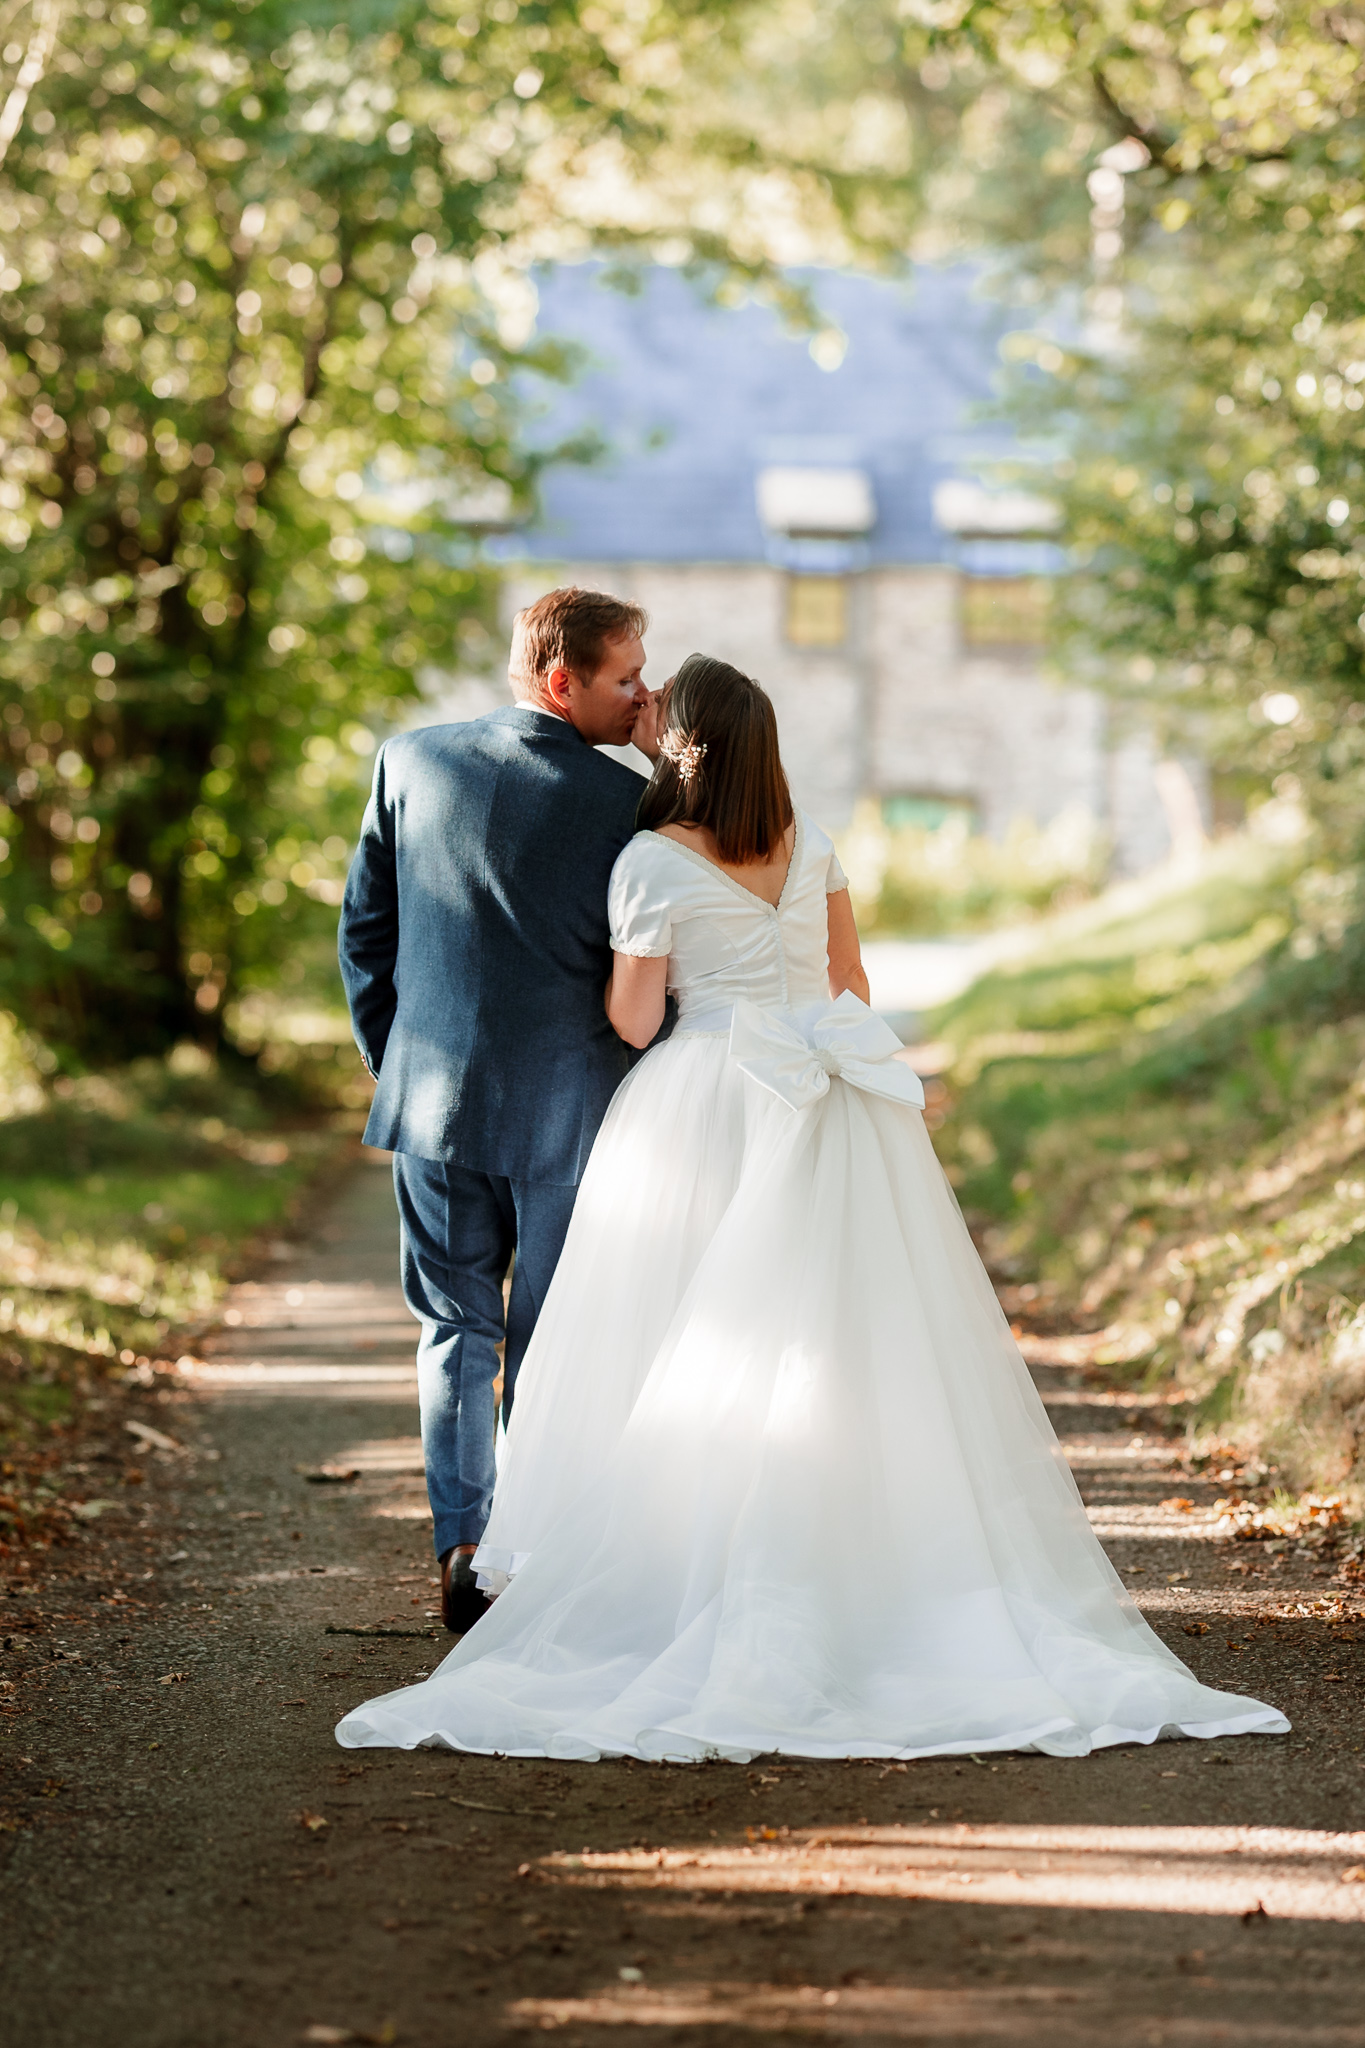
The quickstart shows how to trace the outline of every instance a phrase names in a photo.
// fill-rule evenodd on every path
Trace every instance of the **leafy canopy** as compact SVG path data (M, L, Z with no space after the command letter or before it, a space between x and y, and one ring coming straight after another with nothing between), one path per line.
M228 996L328 949L361 763L423 672L486 646L493 593L473 536L528 497L535 479L508 373L566 369L553 347L531 347L507 255L581 252L595 237L627 241L669 225L668 205L639 201L658 160L681 172L706 154L695 127L675 119L671 87L695 53L725 41L727 10L710 0L585 8L560 0L308 7L286 0L240 5L34 1L3 58L23 104L0 174L0 709L8 774L0 776L0 972L29 1020L60 1045L107 1058L218 1030Z

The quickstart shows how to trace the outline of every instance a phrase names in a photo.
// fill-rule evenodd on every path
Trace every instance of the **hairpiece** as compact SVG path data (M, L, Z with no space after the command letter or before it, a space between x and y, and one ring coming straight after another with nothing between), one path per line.
M660 752L674 766L685 789L689 788L707 751L707 743L686 739L675 730L667 730L660 739Z

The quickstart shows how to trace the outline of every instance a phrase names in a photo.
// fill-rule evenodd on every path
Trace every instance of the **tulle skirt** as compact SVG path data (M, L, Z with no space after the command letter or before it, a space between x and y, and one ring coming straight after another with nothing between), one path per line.
M1019 1748L1072 1756L1119 1742L1288 1730L1277 1709L1203 1686L1146 1625L1103 1552L916 1110L835 1080L816 1106L797 1112L738 1071L723 1036L678 1034L641 1060L614 1099L591 1157L562 1257L523 1367L479 1570L501 1597L427 1681L358 1706L336 1731L345 1747L442 1745L469 1751L563 1758L889 1757Z

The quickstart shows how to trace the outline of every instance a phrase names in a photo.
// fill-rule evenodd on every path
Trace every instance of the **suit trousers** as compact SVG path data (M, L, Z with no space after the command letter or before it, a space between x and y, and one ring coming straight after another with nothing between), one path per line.
M417 1355L421 1434L437 1558L455 1545L479 1542L489 1517L495 1473L497 1346L504 1344L502 1416L510 1418L518 1371L561 1252L577 1191L575 1186L516 1180L399 1152L393 1162L402 1241L402 1285L407 1305L422 1326ZM504 1282L510 1265L514 1275L504 1311Z

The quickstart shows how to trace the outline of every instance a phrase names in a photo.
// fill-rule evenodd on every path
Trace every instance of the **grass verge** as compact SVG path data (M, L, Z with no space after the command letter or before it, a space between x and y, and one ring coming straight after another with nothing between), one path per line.
M299 1098L235 1081L185 1049L166 1062L143 1062L119 1073L43 1085L34 1073L15 1075L18 1040L11 1034L4 1098L12 1113L0 1120L0 1549L57 1540L92 1507L80 1499L87 1475L72 1460L89 1413L107 1407L111 1383L148 1383L209 1323L228 1280L288 1227L306 1187L349 1141L337 1118L304 1107Z
M1239 841L1220 848L1195 880L1154 879L1065 920L1034 953L987 977L933 1021L947 1058L938 1105L940 1148L990 1263L1035 1326L1066 1322L1090 1335L1090 1357L1145 1381L1188 1387L1198 1428L1225 1433L1294 1488L1338 1489L1359 1509L1365 1485L1365 925L1315 931L1303 921L1304 883L1274 852Z

